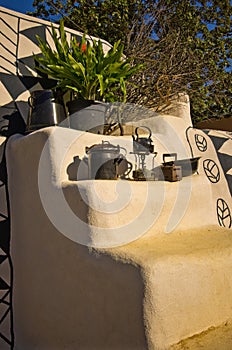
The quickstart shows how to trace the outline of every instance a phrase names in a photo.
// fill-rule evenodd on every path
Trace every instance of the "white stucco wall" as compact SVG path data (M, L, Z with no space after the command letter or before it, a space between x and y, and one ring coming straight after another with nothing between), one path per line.
M102 136L56 127L36 131L28 136L16 135L10 138L7 150L12 217L12 248L15 279L14 304L16 349L72 349L76 347L92 349L99 347L103 349L169 349L172 344L207 329L212 326L217 326L232 318L231 301L232 294L231 275L231 230L218 226L213 202L214 194L200 164L199 174L175 183L98 180L68 181L67 169L75 154L83 154L86 145L100 142ZM165 231L172 212L181 210L180 194L190 190L189 197L179 222L168 235ZM105 137L112 142L131 146L131 139L126 137ZM149 218L153 219L149 228L145 229ZM158 200L157 193L164 197L162 203ZM97 247L89 250L83 243ZM65 199L66 207L60 197L61 191ZM87 223L84 230L81 225L83 221ZM133 228L129 227L133 221L137 223ZM140 239L135 235L140 229ZM148 211L143 212L144 205Z

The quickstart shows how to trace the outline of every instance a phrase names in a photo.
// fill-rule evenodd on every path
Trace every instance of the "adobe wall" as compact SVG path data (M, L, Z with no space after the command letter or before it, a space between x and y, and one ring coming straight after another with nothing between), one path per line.
M175 183L156 181L141 182L122 180L87 180L82 171L82 179L69 181L67 169L75 154L82 156L86 144L99 143L103 135L95 135L58 127L54 127L37 131L26 136L16 135L10 138L7 149L12 221L12 253L14 264L14 308L16 349L72 349L76 347L94 349L97 345L103 349L167 349L181 340L232 319L230 301L232 296L231 265L231 229L218 226L218 218L215 209L215 194L200 162L199 173ZM132 139L125 137L105 137L111 141L131 148ZM224 221L225 226L230 222Z

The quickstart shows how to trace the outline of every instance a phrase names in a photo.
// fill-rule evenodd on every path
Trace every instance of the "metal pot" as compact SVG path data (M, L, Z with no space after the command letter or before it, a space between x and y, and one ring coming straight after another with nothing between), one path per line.
M99 134L103 134L104 132L105 119L106 111L108 107L108 104L103 102L91 100L73 100L66 103L69 114L70 128L89 132Z
M88 156L89 178L92 179L116 179L119 177L125 178L129 174L132 169L132 164L126 160L125 156L120 153L121 149L125 149L119 146L120 145L115 146L111 144L107 141L102 141L102 143L93 145L90 147L86 147L86 152Z
M66 119L66 114L64 106L62 102L55 99L51 90L37 90L32 92L28 100L29 108L28 118L27 123L27 131L33 131L44 127L53 126L60 124L64 120Z

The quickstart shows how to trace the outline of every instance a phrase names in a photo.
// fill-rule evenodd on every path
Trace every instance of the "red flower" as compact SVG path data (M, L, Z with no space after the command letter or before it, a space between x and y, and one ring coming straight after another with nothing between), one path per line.
M81 52L86 52L87 48L87 44L85 43L84 42L81 46L81 50L80 48ZM78 43L77 41L76 46L78 46L79 48L80 45L79 41Z
M84 52L86 52L87 46L86 42L85 44L84 42L81 47L81 51Z

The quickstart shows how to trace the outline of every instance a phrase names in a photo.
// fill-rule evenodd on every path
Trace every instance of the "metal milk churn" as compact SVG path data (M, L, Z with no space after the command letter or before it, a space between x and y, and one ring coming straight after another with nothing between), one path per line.
M27 123L27 131L33 131L45 127L57 125L66 119L66 114L64 105L62 99L54 99L52 90L37 90L32 92L31 91L31 95L28 100L29 108L28 118Z
M111 144L107 141L102 141L102 143L93 145L90 147L86 147L86 152L88 156L89 178L92 179L116 179L119 177L125 177L129 174L132 169L132 163L128 162L124 155L120 153L122 148L118 145L116 146Z

